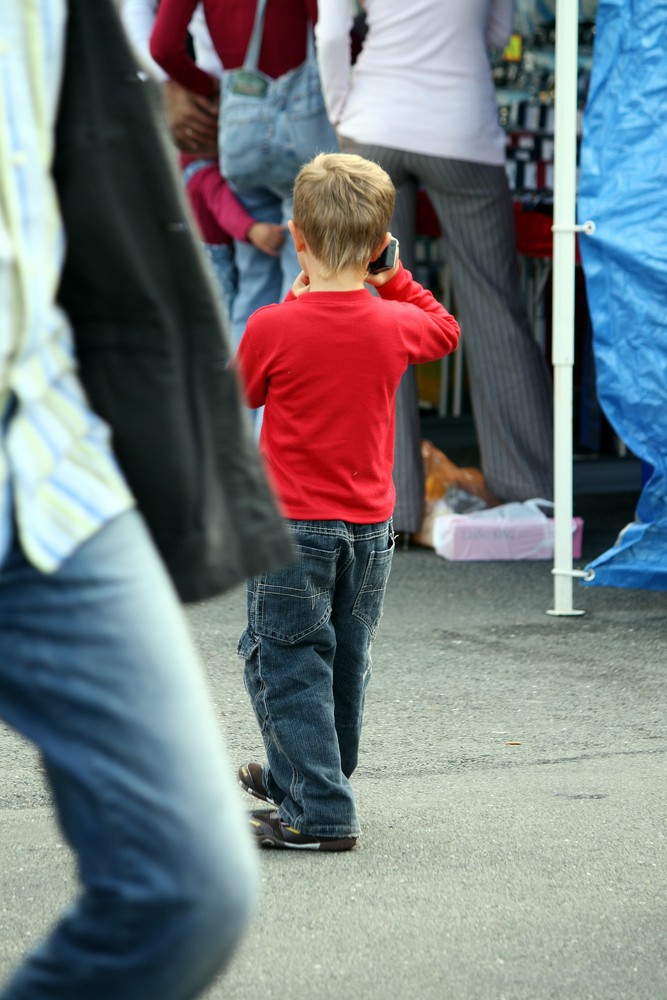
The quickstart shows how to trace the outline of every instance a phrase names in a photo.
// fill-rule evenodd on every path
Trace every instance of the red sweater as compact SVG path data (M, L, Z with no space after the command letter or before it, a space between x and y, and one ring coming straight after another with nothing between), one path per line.
M187 89L206 96L213 96L218 90L218 80L198 68L188 53L186 45L186 32L198 0L161 0L150 41L150 54L170 77ZM306 58L308 20L315 24L317 19L317 0L269 0L266 10L258 68L270 77L275 78L300 65ZM215 49L225 69L236 69L243 65L254 20L256 5L252 0L202 0L208 28Z
M430 292L412 280L411 274L401 267L392 280L380 288L380 298L365 289L348 292L306 292L296 298L291 291L282 303L261 308L250 317L234 363L240 367L249 407L265 405L260 445L285 516L296 519L323 520L339 519L354 523L376 523L391 517L396 502L392 476L395 426L394 401L399 381L409 365L439 359L457 348L459 325Z
M203 240L208 244L218 245L231 243L233 239L246 240L248 231L255 221L238 200L221 174L217 162L212 161L210 165L197 170L187 183L186 188L190 203ZM180 164L183 170L190 162L202 159L195 154L180 153Z

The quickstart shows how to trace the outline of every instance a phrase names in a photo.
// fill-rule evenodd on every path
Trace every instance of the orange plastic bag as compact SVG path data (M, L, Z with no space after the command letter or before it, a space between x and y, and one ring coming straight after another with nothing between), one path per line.
M425 503L424 516L419 531L412 535L412 541L423 546L433 548L433 525L435 518L441 511L449 488L456 487L481 500L488 507L498 506L499 500L488 490L482 471L472 467L459 467L429 440L421 440L421 453L424 466L425 482Z

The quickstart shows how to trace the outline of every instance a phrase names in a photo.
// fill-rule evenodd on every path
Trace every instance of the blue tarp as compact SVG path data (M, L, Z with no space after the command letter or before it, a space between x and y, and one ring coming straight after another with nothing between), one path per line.
M590 89L584 115L577 221L594 220L597 232L580 240L594 340L598 398L610 423L627 447L654 470L640 494L634 522L623 530L613 547L588 564L595 574L589 585L667 590L667 0L599 0Z

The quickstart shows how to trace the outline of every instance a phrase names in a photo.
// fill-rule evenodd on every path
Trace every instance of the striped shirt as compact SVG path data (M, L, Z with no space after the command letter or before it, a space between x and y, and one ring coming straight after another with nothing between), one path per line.
M63 67L66 15L66 0L2 0L0 11L0 563L6 552L15 524L28 561L44 572L53 572L82 543L108 521L135 503L112 454L108 427L91 411L79 381L71 327L55 302L64 255L64 234L50 169L53 156L54 126Z

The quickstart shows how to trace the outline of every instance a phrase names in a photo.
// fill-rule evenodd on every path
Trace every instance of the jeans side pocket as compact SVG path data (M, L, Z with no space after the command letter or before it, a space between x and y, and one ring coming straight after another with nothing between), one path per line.
M382 550L375 550L370 553L362 584L354 605L353 614L367 626L371 634L371 638L374 639L383 611L385 591L390 573L394 549L394 542L391 538L389 548Z
M331 597L335 583L337 551L327 551L297 544L298 559L280 570L258 578L255 584L254 619L252 626L257 635L291 644L296 643L313 633L327 622L331 615Z

